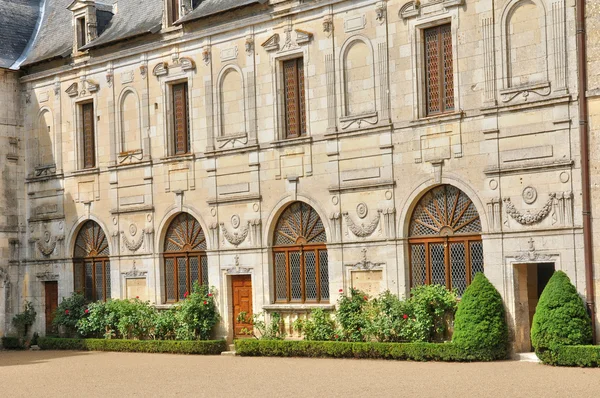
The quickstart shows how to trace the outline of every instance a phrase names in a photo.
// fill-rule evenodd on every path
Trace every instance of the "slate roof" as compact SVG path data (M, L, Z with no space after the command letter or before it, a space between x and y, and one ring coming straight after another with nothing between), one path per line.
M176 24L179 24L206 17L219 13L254 4L260 3L264 3L268 0L205 0L200 3L201 4L185 16L177 21Z
M0 0L0 67L10 66L27 50L26 58L22 65L25 66L59 57L68 57L72 51L73 42L72 13L67 8L74 0ZM82 48L91 49L145 34L159 32L162 24L164 0L96 0L99 37ZM178 24L206 17L253 4L264 3L268 0L193 0L193 4L198 6L188 14L177 22ZM37 35L34 34L40 13L40 6L43 6L42 15Z
M61 56L66 56L70 54L72 50L73 40L72 13L67 8L72 2L72 0L45 0L45 7L39 31L23 65L26 65L37 62Z
M39 15L39 10L40 0L0 0L0 68L10 68L21 55L26 48L36 26Z
M105 30L98 38L81 49L88 49L130 38L143 34L156 32L161 30L164 0L118 0L117 13L113 16Z

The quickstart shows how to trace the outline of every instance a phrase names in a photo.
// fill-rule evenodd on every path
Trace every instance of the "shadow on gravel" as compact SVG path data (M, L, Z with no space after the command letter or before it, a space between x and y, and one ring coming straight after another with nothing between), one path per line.
M0 350L0 368L2 367L39 364L49 362L54 359L79 356L84 355L90 355L90 352L70 351L31 351L27 350L21 351L7 351ZM102 353L94 353L98 355Z

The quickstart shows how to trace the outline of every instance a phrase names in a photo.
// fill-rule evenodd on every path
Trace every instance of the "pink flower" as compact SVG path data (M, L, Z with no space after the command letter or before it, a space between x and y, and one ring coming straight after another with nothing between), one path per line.
M208 293L208 297L212 297L214 295L212 293Z
M339 289L339 293L343 293L343 289Z
M86 308L84 312L86 313L84 314L88 314L89 313L89 309Z
M365 296L363 297L366 302L368 299L368 298L369 297Z
M69 315L69 310L67 310L69 309L65 310L65 314L68 315Z
M188 296L188 292L185 292L184 294L184 298L187 298Z
M403 316L403 319L407 319L408 317L407 313L406 315L405 313Z
M207 305L207 301L204 301L203 304L206 305Z
M139 296L136 296L136 299L139 299Z
M336 339L340 338L339 337L337 334L333 337Z

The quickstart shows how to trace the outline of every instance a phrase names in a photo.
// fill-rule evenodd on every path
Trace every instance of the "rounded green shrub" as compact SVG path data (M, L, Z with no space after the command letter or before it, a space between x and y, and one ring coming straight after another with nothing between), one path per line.
M482 273L478 273L464 293L458 307L455 318L454 331L452 342L469 356L483 360L503 359L507 357L508 351L508 330L502 298L497 290Z
M546 362L551 361L551 352L561 346L568 345L582 345L591 343L592 335L592 329L591 322L582 299L566 274L560 270L553 274L540 297L533 320L531 331L532 344L539 358Z

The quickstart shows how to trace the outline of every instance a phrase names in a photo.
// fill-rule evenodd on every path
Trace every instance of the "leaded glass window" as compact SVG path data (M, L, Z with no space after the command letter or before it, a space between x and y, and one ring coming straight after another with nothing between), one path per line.
M92 301L105 301L111 297L110 267L108 242L105 234L101 227L94 221L87 221L81 228L76 238L73 258L74 268L74 288L76 292L83 293L87 300Z
M277 222L273 238L275 298L276 302L308 303L329 302L329 296L328 256L326 246L326 233L321 219L313 208L302 202L295 202L284 211Z
M174 218L167 230L163 249L164 265L164 280L165 302L176 302L184 299L187 293L191 292L194 282L198 282L203 285L208 285L208 263L206 255L206 241L204 233L200 225L196 219L187 213L182 213Z
M418 203L413 212L409 227L410 235L409 242L410 246L411 286L417 286L425 284L441 284L450 289L455 289L460 296L472 280L476 272L484 272L483 257L483 247L481 239L481 221L478 213L473 203L465 193L450 185L443 185L435 188L426 193Z

